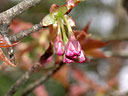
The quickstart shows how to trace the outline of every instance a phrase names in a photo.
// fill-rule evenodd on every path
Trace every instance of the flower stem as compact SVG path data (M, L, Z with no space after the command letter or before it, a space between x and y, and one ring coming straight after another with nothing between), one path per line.
M69 36L74 35L73 31L67 19L67 16L65 15L64 14L63 18L67 26L68 30L68 34Z
M63 34L63 40L65 45L68 41L68 40L65 29L64 28L64 24L63 26L62 20L60 20L62 32Z
M57 24L57 34L60 35L61 35L60 23L58 19Z

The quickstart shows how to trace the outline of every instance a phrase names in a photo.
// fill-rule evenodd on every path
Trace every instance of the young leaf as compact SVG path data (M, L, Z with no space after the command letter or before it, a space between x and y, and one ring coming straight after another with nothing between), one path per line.
M90 25L92 20L91 19L85 27L84 28L83 30L86 34L88 32Z
M42 25L44 26L48 26L55 23L56 19L56 14L58 13L54 12L52 13L51 13L45 16L42 21Z
M82 46L83 49L87 51L93 49L97 48L101 48L109 44L104 42L103 42L99 40L88 38L87 38L83 40L80 40L80 42Z

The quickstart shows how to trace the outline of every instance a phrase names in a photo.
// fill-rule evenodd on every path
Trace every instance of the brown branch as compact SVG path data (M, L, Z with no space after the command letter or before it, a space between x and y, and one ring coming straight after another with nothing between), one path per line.
M45 54L43 54L41 59L44 60L42 61L41 62L36 64L36 65L31 67L27 72L20 77L17 81L11 88L6 95L7 96L11 96L16 93L16 92L21 85L23 85L23 83L25 83L29 78L33 71L38 70L36 69L43 67L41 65L42 63L43 62L48 59L48 58L49 57L49 55L48 54L50 49L51 51L51 46L48 46L50 47L46 50ZM48 55L47 59L42 57L46 57L46 55ZM51 55L53 53L49 54Z
M42 77L38 80L34 82L29 85L28 86L24 91L22 95L23 96L28 96L29 93L35 88L46 81L58 71L64 64L62 61L61 63L56 66L56 68L55 68L46 75Z
M22 13L26 10L40 2L42 0L25 0L15 6L0 14L0 29L4 28L2 27L5 26L5 30L7 29L11 22L13 18ZM22 77L18 79L16 83L14 84L6 95L7 96L11 96L16 93L16 92L21 85L29 79L29 77L35 69L37 69L38 66L34 66L30 68L30 70L25 73ZM38 24L36 24L29 29L27 30L21 31L20 33L10 36L9 35L9 40L13 42L13 41L17 41L23 38L24 37L28 36L29 34L39 30L42 28L42 24L40 23ZM53 71L49 72L49 74L44 77L41 78L40 81L38 81L35 85L30 88L32 89L27 91L28 93L32 90L39 84L43 83L44 82L52 76L56 71L60 69L63 64L63 63L60 64L58 64L58 65ZM3 34L5 34L5 32L7 33L6 34L9 32L4 31L3 29ZM72 6L71 9L73 8ZM41 64L36 64L39 65ZM25 92L24 94L26 94Z
M0 14L0 24L5 24L9 25L11 22L13 18L14 18L25 11L26 10L33 6L34 6L40 2L42 0L23 0L23 1L11 8L5 11Z
M13 42L19 41L21 39L25 37L34 32L35 32L39 31L42 27L41 23L33 25L30 29L24 30L18 33L11 36L9 36L9 40Z
M31 67L26 73L22 75L23 76L16 81L16 82L11 88L5 96L13 96L21 85L27 81L34 70L35 70L41 65L39 64L36 65Z
M7 37L9 37L8 34L8 28L11 23L13 19L14 18L18 15L22 13L26 10L33 6L34 6L40 2L42 0L23 0L23 1L11 8L1 13L0 14L0 32L4 37L6 41L10 44L11 44L11 42L9 38ZM8 49L9 57L12 63L13 61L14 65L15 63L14 51L12 47L11 47L9 48ZM18 37L20 35L17 34L16 36ZM22 39L22 36L21 37Z

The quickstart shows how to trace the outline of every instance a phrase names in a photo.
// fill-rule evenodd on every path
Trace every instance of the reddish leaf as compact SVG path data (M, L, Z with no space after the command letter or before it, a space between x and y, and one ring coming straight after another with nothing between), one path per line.
M12 63L11 62L4 54L1 48L0 51L0 60L1 60L6 63L14 67L15 67L17 66Z
M86 34L88 32L90 25L92 20L91 19L85 27L84 28L83 30Z
M86 51L85 49L85 53L89 56L91 56L95 58L106 58L105 54L100 50L98 49L93 49L91 50Z
M85 26L83 30L74 30L74 33L77 39L81 39L81 37L84 38L88 37L90 34L87 34L89 27L91 23L91 19L86 26Z
M11 46L7 43L7 41L2 37L4 36L0 35L0 47L3 48L7 48Z
M86 33L82 30L73 30L76 38L82 40L80 39L84 39L90 35Z
M49 57L51 57L53 53L52 50L52 45L49 45L49 47L46 51L45 54L43 54L40 58L39 62L44 65Z
M80 44L81 44L83 49L87 51L90 50L97 48L101 48L104 47L110 43L106 43L99 40L93 39L87 38L89 39L80 40Z
M111 42L108 42L106 43L99 40L88 38L85 37L90 36L82 31L77 31L76 33L78 34L79 32L79 35L77 35L77 39L80 43L82 47L83 51L84 50L87 55L97 58L105 58L106 57L102 51L98 50L98 48L101 48L106 46Z
M105 58L106 57L102 51L98 50L98 48L100 48L104 47L110 43L106 43L99 40L89 38L90 36L90 34L87 34L87 32L89 28L91 21L89 22L88 23L83 30L74 30L74 33L77 39L80 43L82 47L82 48L85 52L87 55L98 58Z
M18 44L18 42L12 44L8 44L8 42L4 39L2 35L0 35L0 48L7 48Z
M46 50L45 54L43 54L40 58L39 62L40 62L43 68L48 69L52 67L54 67L56 60L56 54L53 54L53 48L51 44L47 50Z

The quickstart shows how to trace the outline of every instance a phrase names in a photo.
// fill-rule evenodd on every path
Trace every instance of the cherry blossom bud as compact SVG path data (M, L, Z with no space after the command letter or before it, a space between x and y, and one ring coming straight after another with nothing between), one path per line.
M78 57L79 55L80 57L81 51L81 46L79 42L78 42L74 36L70 36L69 40L65 47L65 53L66 57L74 59Z
M77 62L82 63L86 61L86 58L83 51L81 51L81 53L79 57L79 61Z
M74 61L70 59L68 59L64 54L63 62L66 63L73 63Z
M62 35L57 34L56 39L54 43L54 50L56 54L60 56L63 55L64 52L63 47L63 42L61 36Z

